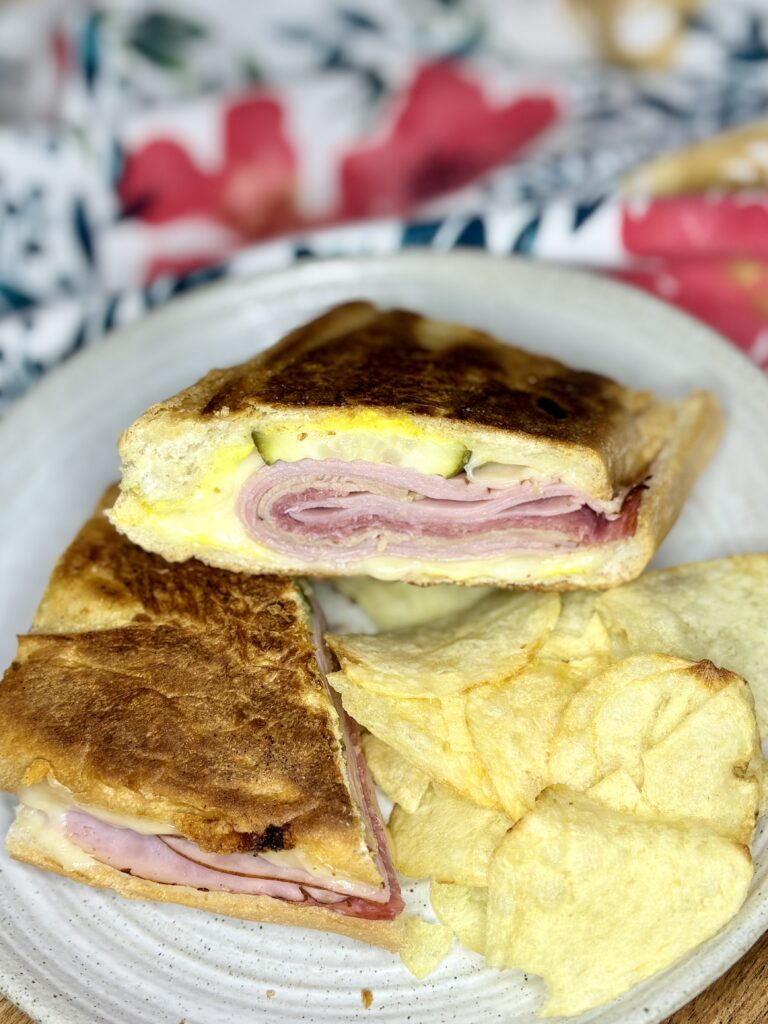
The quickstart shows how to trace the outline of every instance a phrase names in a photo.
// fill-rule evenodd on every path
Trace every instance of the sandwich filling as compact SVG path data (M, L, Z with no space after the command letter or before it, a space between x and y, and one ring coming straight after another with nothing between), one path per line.
M398 556L447 560L473 559L531 551L547 554L627 539L634 535L644 483L623 490L608 501L597 500L578 488L558 480L525 479L524 467L501 467L484 475L465 470L449 479L396 465L355 461L301 459L296 462L279 461L261 467L242 484L237 501L238 516L251 537L264 546L288 556L306 556L308 543L317 561L328 555L343 563L387 553Z

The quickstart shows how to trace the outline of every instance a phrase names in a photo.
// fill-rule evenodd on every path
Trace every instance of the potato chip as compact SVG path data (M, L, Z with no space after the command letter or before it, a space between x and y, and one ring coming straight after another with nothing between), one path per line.
M569 662L589 658L609 659L611 654L611 638L601 616L595 609L596 595L588 592L574 592L561 595L561 611L553 630L549 633L536 653L536 659L552 659Z
M753 873L748 849L694 824L687 826L640 820L596 804L584 796L559 786L542 794L534 810L509 831L497 848L489 873L486 954L489 965L500 968L513 967L542 976L549 990L542 1016L574 1015L606 1002L657 971L662 970L719 930L741 907Z
M402 873L413 878L434 877L439 880L473 886L486 886L488 866L495 847L513 822L502 813L482 807L458 796L443 786L432 783L415 813L408 813L401 807L395 807L389 822L389 832L392 842L395 867Z
M352 683L342 671L329 675L329 682L341 695L343 705L348 714L372 733L391 747L406 760L429 777L482 806L500 809L498 796L480 759L471 744L464 716L463 701L448 701L445 707L437 698L416 698L402 699L371 692Z
M632 777L625 769L621 768L605 776L587 790L585 794L598 803L604 804L615 810L641 817L650 817L656 815L656 810L644 796Z
M429 785L429 777L407 761L390 746L371 733L366 733L362 738L362 747L366 762L375 783L393 802L400 805L411 814L416 810Z
M441 962L452 948L454 936L451 929L441 924L429 922L417 916L407 914L404 920L406 937L404 946L400 953L401 960L411 973L418 979L422 979L432 972Z
M620 659L631 654L655 651L695 661L706 659L743 677L751 687L755 700L759 730L763 737L768 736L768 637L764 627L768 596L768 554L755 554L703 562L649 573L633 582L598 595L595 607L604 618L612 638L616 657Z
M692 818L737 841L749 844L757 815L761 788L761 756L750 690L742 679L707 662L695 664L667 656L639 656L625 660L588 683L569 704L552 743L549 772L551 780L581 791L589 790L595 798L619 809L673 819Z
M337 578L335 585L344 595L355 601L379 630L390 630L419 625L451 613L465 610L493 591L486 587L465 587L452 584L438 584L424 587L397 581L382 581L367 577Z
M557 622L561 600L556 593L494 591L467 610L453 613L429 624L373 635L326 636L328 643L339 661L342 671L351 682L372 692L402 697L455 697L474 687L506 678L520 670L544 641Z
M548 783L550 745L568 701L602 665L597 659L581 659L569 663L538 660L510 679L496 685L478 687L468 694L466 700L467 724L476 749L487 770L502 807L511 819L516 820L532 807L537 796Z
M474 952L484 954L486 944L486 916L488 896L487 888L439 882L433 879L430 885L430 900L434 911L442 923L452 930L464 947Z
M745 682L737 676L729 673L731 680L644 756L643 795L661 813L668 816L690 817L707 824L722 835L749 845L759 812L762 783L762 758L751 695ZM712 665L704 661L691 669L701 671L700 665Z
M673 694L671 705L663 703L662 692L649 685L649 681L666 673L685 670L690 665L685 660L658 655L631 657L596 675L570 703L553 739L550 757L550 776L553 782L561 782L582 791L593 785L606 774L629 762L634 766L630 773L635 777L640 769L643 751L648 741L644 728L659 710L674 726L693 707L706 698L697 688L687 687L677 700ZM597 720L602 709L602 719Z

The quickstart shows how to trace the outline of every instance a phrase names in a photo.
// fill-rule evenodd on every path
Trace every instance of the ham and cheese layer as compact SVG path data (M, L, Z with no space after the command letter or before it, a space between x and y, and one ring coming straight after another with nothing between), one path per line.
M71 811L64 815L64 831L67 838L96 861L150 881L204 890L266 896L291 902L323 906L345 915L374 920L391 920L402 910L402 901L393 876L379 889L339 878L323 877L297 867L281 866L261 855L208 853L189 840L173 835L148 835L106 823L87 813Z
M261 468L246 480L238 495L237 514L251 537L265 547L295 558L311 550L314 562L328 555L341 562L361 560L385 552L399 556L445 560L489 557L533 550L546 554L625 539L634 535L642 490L641 484L608 502L599 501L563 482L526 480L497 487L474 481L463 473L449 479L387 464L306 459L293 463L279 461Z
M388 852L382 823L376 806L366 807L366 818L376 839L376 859L382 873L383 885L377 887L310 869L293 851L255 854L218 854L205 851L192 841L171 832L146 832L105 820L92 808L86 811L73 804L59 813L32 791L22 792L19 813L39 819L36 826L56 835L46 844L53 853L72 844L89 858L146 880L171 885L182 885L201 890L267 896L297 904L321 905L345 915L372 920L392 920L403 910L403 902ZM370 788L363 785L362 791L373 800Z

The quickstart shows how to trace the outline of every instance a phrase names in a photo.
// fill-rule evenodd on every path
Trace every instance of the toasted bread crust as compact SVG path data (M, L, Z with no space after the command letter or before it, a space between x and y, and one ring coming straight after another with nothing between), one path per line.
M404 928L402 917L389 921L366 920L347 916L316 906L295 905L285 901L263 896L201 891L187 886L162 884L136 877L95 861L91 866L73 870L65 869L36 844L33 838L15 823L10 827L5 846L15 859L95 887L110 888L125 898L177 904L242 919L266 923L284 924L336 933L395 952L403 946Z
M351 876L378 882L378 874L366 850L363 825L348 788L339 739L339 722L318 667L304 599L295 583L274 577L235 575L191 561L172 566L126 541L100 512L87 522L57 565L30 635L21 637L17 655L0 685L0 787L10 790L48 778L63 784L82 802L169 823L207 850L222 852L297 845L316 851Z
M615 490L637 479L662 442L665 426L664 405L646 392L632 391L601 375L569 368L557 360L521 350L468 327L436 321L402 309L382 310L367 302L345 303L287 335L276 345L237 367L212 371L198 383L154 409L194 417L258 417L277 410L374 410L414 416L421 424L438 421L442 430L452 433L470 427L532 438L558 449L577 449L596 464Z

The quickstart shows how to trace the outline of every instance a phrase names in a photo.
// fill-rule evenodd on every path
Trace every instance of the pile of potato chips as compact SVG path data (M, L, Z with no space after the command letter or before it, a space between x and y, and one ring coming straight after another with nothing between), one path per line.
M602 594L482 591L470 606L462 590L459 609L432 620L374 635L328 636L341 670L329 677L349 713L369 731L363 747L375 781L395 803L389 826L398 871L413 878L431 878L431 903L442 924L495 968L515 967L544 977L549 993L542 1015L572 1015L599 1005L671 963L719 930L740 909L752 877L750 843L761 803L763 767L759 734L768 730L768 644L763 637L763 616L768 604L768 555L731 558L654 573ZM367 591L378 618L397 627L400 596L387 585L370 581L351 585ZM422 974L447 948L447 932L429 934L435 957L412 955ZM410 622L417 597L406 602Z

